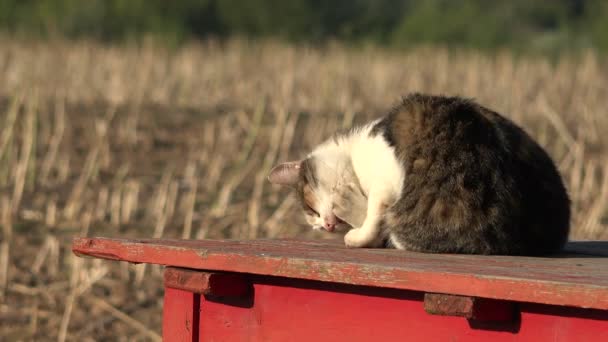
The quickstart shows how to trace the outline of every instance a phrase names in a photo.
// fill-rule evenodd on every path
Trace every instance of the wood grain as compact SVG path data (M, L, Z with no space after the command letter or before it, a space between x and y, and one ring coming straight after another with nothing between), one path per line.
M435 315L463 317L472 320L482 322L511 322L516 319L517 311L515 302L492 299L464 296L430 293L425 293L424 298L424 308L427 313Z
M321 241L269 240L237 241L231 240L206 240L202 241L186 240L76 238L73 242L73 250L75 254L139 263L149 263L205 270L256 274L350 284L508 300L608 310L608 257L589 254L570 254L545 258L493 256L427 254L381 249L348 249L338 243ZM594 243L594 250L605 250ZM584 242L577 247L584 248Z
M241 274L235 274L211 272L204 272L180 268L171 267L167 267L164 272L164 286L170 288L179 289L195 293L209 296L228 297L240 297L247 296L250 292L251 285Z
M520 315L516 321L481 323L460 317L431 315L425 312L420 292L316 282L303 280L258 276L253 279L255 297L251 306L235 305L209 300L202 295L200 299L201 317L198 341L249 341L269 342L298 341L332 342L337 341L359 342L380 341L408 341L441 342L445 341L468 342L507 342L524 341L581 342L608 341L608 312L568 307L526 303L520 303Z
M174 341L179 342L184 341L197 341L199 336L200 314L200 295L190 292L178 289L169 288L165 288L165 292L163 308L163 341Z

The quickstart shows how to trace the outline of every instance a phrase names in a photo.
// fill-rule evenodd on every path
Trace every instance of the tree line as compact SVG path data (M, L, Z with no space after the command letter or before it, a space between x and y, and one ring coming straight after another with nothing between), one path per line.
M172 44L192 39L212 37L224 38L234 35L253 37L277 37L292 41L321 42L334 39L356 44L374 43L387 46L404 47L422 44L432 44L481 49L510 48L550 52L586 48L608 51L608 0L520 0L498 1L474 0L243 0L183 0L177 1L153 0L0 0L0 30L13 34L38 37L61 36L71 38L90 38L106 41L119 41L135 39L151 35Z

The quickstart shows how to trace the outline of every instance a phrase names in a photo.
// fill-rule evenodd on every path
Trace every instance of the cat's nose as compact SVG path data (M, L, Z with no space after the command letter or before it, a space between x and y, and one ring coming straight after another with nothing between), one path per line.
M329 232L333 232L335 228L336 224L331 222L324 222L324 229L328 231Z

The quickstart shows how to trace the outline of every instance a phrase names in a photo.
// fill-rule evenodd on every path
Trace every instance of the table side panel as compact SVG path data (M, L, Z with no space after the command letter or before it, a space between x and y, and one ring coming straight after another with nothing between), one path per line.
M201 297L200 341L314 341L318 342L329 341L468 341L552 341L556 342L577 341L608 341L608 312L529 304L521 304L521 316L511 323L480 326L461 317L434 316L424 312L422 293L410 291L359 287L303 281L258 278L254 286L254 297L250 307L226 303Z
M198 341L200 324L199 320L201 295L186 291L172 288L165 287L163 310L163 341L188 342Z

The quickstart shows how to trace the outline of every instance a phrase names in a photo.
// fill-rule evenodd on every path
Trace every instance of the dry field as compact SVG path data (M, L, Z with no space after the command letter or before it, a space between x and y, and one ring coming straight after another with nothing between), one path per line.
M546 147L558 164L574 202L573 238L608 239L608 67L590 52L577 60L564 58L553 64L540 58L515 59L507 54L490 56L428 48L401 54L375 50L353 51L334 45L319 49L268 42L253 44L235 40L225 44L207 43L169 51L147 43L139 47L108 47L85 42L28 43L5 38L0 41L0 334L3 340L117 340L159 340L162 291L159 268L129 265L74 257L69 250L72 236L204 238L235 238L317 236L306 229L289 194L265 181L266 172L277 160L296 158L335 130L383 113L405 93L415 91L465 95L505 114L524 127Z

